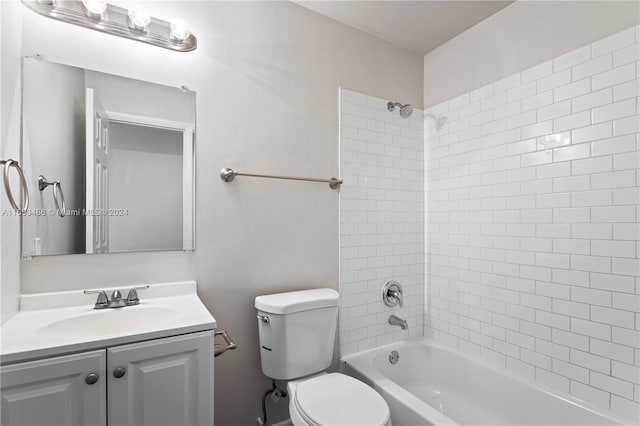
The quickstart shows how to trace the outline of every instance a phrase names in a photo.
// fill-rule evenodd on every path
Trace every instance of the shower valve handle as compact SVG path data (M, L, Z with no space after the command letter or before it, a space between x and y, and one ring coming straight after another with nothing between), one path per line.
M396 280L392 280L387 282L384 286L382 290L382 298L385 304L386 305L392 307L399 305L401 308L403 305L403 299L402 295L403 293L401 285Z

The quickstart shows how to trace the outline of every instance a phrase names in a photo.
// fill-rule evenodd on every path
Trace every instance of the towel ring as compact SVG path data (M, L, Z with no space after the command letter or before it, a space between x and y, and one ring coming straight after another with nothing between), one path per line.
M63 192L59 181L55 181L53 186L54 202L57 211L60 217L64 217L66 210L66 205ZM58 202L59 197L61 201L62 207L61 209Z
M13 209L23 214L28 209L29 203L29 197L26 179L18 161L11 159L6 160L0 160L0 164L4 164L3 171L3 182L6 195ZM9 182L9 168L14 167L19 175L21 191L23 202L23 206L21 209L16 202L13 196Z
M62 190L60 181L48 181L42 174L38 178L38 186L41 192L49 185L53 186L53 194L55 207L57 212L60 217L65 217L66 207L65 199L64 198L64 194ZM62 207L59 206L62 205Z

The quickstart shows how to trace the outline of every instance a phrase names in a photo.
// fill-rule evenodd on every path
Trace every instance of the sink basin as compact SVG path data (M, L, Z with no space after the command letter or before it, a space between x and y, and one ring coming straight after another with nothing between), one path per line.
M127 332L139 325L140 322L157 325L169 322L178 315L178 311L167 307L148 306L138 305L138 306L118 308L112 308L100 310L96 310L50 323L40 328L40 332L58 334L67 334L72 333L79 337L84 336L93 336L97 334L103 335Z
M98 310L92 309L96 300L94 295L88 296L81 290L27 294L20 296L20 311L15 315L0 325L0 365L32 359L42 358L108 347L202 331L216 329L216 322L197 295L197 285L195 281L176 282L152 284L145 292L139 305ZM108 288L109 291L118 290L122 293L127 292L130 287Z

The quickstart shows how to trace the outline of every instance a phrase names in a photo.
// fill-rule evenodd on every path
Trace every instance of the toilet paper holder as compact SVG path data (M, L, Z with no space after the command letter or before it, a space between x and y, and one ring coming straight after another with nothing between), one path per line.
M220 330L215 332L214 333L214 338L220 335L225 340L225 344L214 343L214 357L218 357L228 350L233 350L237 348L237 345L229 335L226 330Z

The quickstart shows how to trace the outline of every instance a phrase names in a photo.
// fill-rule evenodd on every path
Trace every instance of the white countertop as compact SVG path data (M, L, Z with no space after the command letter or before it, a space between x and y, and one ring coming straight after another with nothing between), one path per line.
M34 294L21 296L20 312L0 326L0 364L5 364L118 345L140 341L212 329L216 328L216 321L197 296L195 281L151 284L149 289L139 291L140 305L98 310L93 309L97 294L86 295L79 291ZM119 289L125 298L130 287L106 288L108 296L114 289Z

